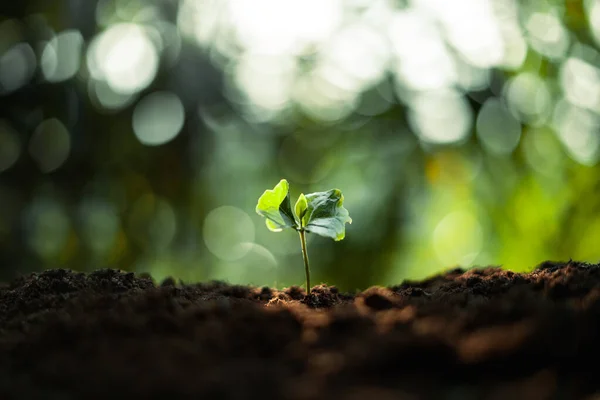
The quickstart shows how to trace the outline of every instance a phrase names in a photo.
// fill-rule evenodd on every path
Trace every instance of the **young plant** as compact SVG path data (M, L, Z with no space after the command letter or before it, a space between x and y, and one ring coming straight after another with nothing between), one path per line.
M292 211L289 193L289 183L284 178L271 190L267 190L260 196L256 209L257 213L266 218L266 227L275 233L287 228L295 229L299 234L305 269L307 294L311 291L309 261L306 244L306 232L314 233L322 236L329 237L337 241L344 239L345 235L345 223L351 223L352 219L349 216L348 210L343 207L344 198L341 191L337 189L333 189L323 192L318 192L305 195L301 193Z

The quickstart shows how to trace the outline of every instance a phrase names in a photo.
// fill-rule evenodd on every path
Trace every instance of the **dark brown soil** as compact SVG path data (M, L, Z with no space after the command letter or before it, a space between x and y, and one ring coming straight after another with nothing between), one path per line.
M57 270L28 275L0 288L0 399L180 399L423 399L593 399L600 386L600 266L580 263L547 263L529 274L518 274L493 268L464 271L457 270L420 282L407 282L390 288L374 287L355 295L341 293L332 286L317 286L309 297L297 286L280 291L219 283L184 285L169 279L156 286L150 278L112 270L102 270L88 274Z

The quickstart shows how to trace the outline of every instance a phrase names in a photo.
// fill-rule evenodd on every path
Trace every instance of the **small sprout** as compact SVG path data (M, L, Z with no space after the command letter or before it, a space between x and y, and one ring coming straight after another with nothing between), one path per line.
M289 183L283 178L272 190L266 190L259 199L256 208L257 213L266 218L266 224L268 229L275 232L281 231L285 228L292 228L299 232L305 268L307 294L311 291L309 262L306 244L306 232L310 232L339 241L345 238L345 223L352 223L348 212L343 206L344 197L341 191L337 189L333 189L323 192L318 192L305 195L301 193L292 211L289 193Z

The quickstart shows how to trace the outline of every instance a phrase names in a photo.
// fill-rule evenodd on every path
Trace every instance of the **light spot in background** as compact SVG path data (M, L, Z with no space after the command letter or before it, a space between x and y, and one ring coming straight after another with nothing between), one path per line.
M25 237L30 248L39 256L46 259L56 257L63 250L66 245L70 231L70 223L66 213L64 207L55 200L47 198L36 198L28 207L23 214L26 233Z
M221 260L230 261L234 261L243 257L251 250L246 243L253 243L255 236L255 227L253 222L249 215L241 209L231 206L221 206L210 211L204 220L203 229L203 236L205 244L209 251Z
M487 68L480 68L473 65L460 59L455 59L456 62L457 82L460 88L465 92L474 91L479 91L487 89L490 84L490 70Z
M522 66L526 59L528 50L527 44L519 31L515 30L505 34L505 41L504 56L502 61L498 66L509 70L517 70Z
M96 254L103 255L109 252L112 248L115 242L119 228L119 219L115 205L101 199L88 197L83 200L79 207L79 215L81 226L81 236L87 246Z
M596 42L596 44L600 45L600 1L594 0L590 0L588 1L584 1L584 5L587 6L588 16L588 25L593 36Z
M479 112L476 123L477 133L478 137L484 148L493 153L498 154L510 154L516 148L519 143L521 134L521 125L499 99L495 98L490 98L484 103Z
M95 2L95 18L98 26L105 27L120 21L131 21L150 20L158 18L154 5L152 2L141 0L99 0Z
M551 101L550 92L545 81L537 75L527 72L523 72L510 79L505 86L505 97L509 108L514 115L518 119L523 123L535 126L545 121L551 111Z
M177 25L182 34L195 40L202 47L209 45L214 38L222 20L221 21L222 10L227 7L227 3L217 0L200 2L196 0L183 0L180 4L177 19Z
M143 0L114 0L115 6L115 17L116 17L122 20L142 20L145 18L158 18L158 13L155 12L155 8L150 5L148 5L153 3Z
M439 222L434 231L433 236L433 246L436 254L439 260L443 265L450 266L468 266L474 261L481 251L483 243L483 231L480 223L476 217L470 212L466 211L454 211L447 215Z
M18 43L12 47L0 56L0 94L6 94L17 90L29 82L33 76L36 68L36 57L34 52L30 45L26 43Z
M269 0L229 0L228 7L231 27L235 30L237 38L242 47L264 54L299 54L305 52L307 47L312 44L317 44L331 35L341 22L342 10L342 2L338 0L306 0L299 2L295 1Z
M594 110L600 110L600 69L578 58L570 57L562 64L560 71L560 83L566 98L572 103L578 106Z
M137 199L131 207L131 211L128 218L128 228L133 239L147 251L154 252L165 250L170 246L177 232L177 221L175 211L169 202L165 199L154 195L150 193L146 193Z
M80 32L75 30L68 30L58 34L47 43L42 52L40 65L42 73L47 81L52 82L60 82L71 78L78 72L80 65L81 53L84 40Z
M422 7L441 22L446 40L460 53L463 58L476 67L487 68L495 66L503 58L503 44L498 25L489 0L455 0L450 2L443 0L427 0L417 3L417 7Z
M234 261L219 262L216 269L215 267L209 279L223 280L233 284L267 285L272 287L277 278L277 261L273 254L266 248L260 245L253 243L240 243L240 247L246 254L242 257Z
M329 80L327 76L323 76L324 72L322 69L317 69L314 73L309 76L298 79L294 88L292 95L301 110L308 116L319 121L332 123L342 120L351 114L355 108L358 101L358 92L354 90L343 88Z
M21 145L18 134L10 125L8 121L0 120L0 172L6 171L16 163L21 153Z
M164 144L174 139L179 133L183 126L185 118L185 111L182 102L176 94L169 92L162 91L150 94L139 101L134 110L132 119L133 129L136 136L142 144L150 146L155 146Z
M538 173L549 177L556 178L557 171L561 171L565 156L562 145L554 133L549 129L529 129L523 137L522 142L522 148L525 159L529 166Z
M362 84L359 79L350 75L346 69L339 66L329 60L324 60L315 66L309 74L303 75L314 83L314 89L319 89L324 93L332 96L336 96L336 89L341 93L347 93L350 95L355 96L360 89Z
M527 44L523 36L521 25L521 18L519 6L515 0L503 0L501 1L495 1L492 3L496 20L500 22L498 25L503 42L503 55L502 59L497 66L510 70L516 70L520 68L526 59L528 48Z
M236 65L234 75L235 84L247 95L250 102L258 105L267 109L276 110L283 109L289 101L290 97L290 93L296 73L296 63L293 58L284 56L266 56L248 53L239 59Z
M324 44L320 54L324 65L331 65L334 69L341 70L357 83L355 90L360 90L381 80L386 70L389 57L389 49L384 36L380 35L377 30L365 24L353 24L341 30L334 35L329 42Z
M91 78L88 82L88 92L91 102L98 110L105 111L116 111L125 108L134 102L137 98L137 94L124 94L115 92L108 84L108 83L102 80L98 81Z
M529 16L525 24L526 36L532 48L541 54L551 59L555 59L562 58L565 54L569 46L569 37L566 29L562 24L559 18L551 14L547 13L536 12Z
M449 89L417 93L409 107L409 121L411 126L422 141L434 144L446 144L460 142L466 139L469 135L472 124L472 111L462 94L454 90Z
M159 56L155 46L143 27L135 24L121 23L112 26L95 37L88 48L87 59L87 65L93 78L97 80L105 80L116 93L131 94L143 90L154 80L159 64Z
M598 133L600 126L600 117L596 114L571 104L564 100L560 100L555 107L553 118L553 124L558 134L559 138L567 150L570 156L578 162L587 165L593 165L598 161L600 146L600 137Z
M339 32L325 45L319 62L311 72L297 79L292 94L293 98L305 114L319 121L330 122L339 121L352 113L358 104L360 92L369 86L378 83L385 72L389 52L384 38L368 27L363 25L354 25Z
M452 85L456 79L456 73L453 59L441 38L440 33L433 19L425 13L412 10L395 11L388 28L388 35L395 60L392 66L394 73L402 86L415 90L435 89Z
M61 121L55 118L44 120L38 127L37 127L30 139L29 144L29 153L36 162L41 172L47 173L57 170L67 159L71 149L71 141L69 133Z
M299 240L297 235L291 234L292 235L285 234L277 235L277 241L273 236L274 233L266 229L257 229L256 234L255 242L264 244L270 252L277 256L299 255Z

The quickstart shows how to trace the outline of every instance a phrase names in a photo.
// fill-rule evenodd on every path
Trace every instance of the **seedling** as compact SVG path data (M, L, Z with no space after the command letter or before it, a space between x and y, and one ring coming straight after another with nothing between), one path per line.
M306 232L314 233L322 236L329 237L337 241L344 239L345 235L345 223L352 223L348 210L343 207L344 198L340 189L333 189L323 192L318 192L305 195L301 193L292 211L289 193L289 183L283 178L272 190L267 190L260 196L256 209L257 213L266 218L266 227L273 232L279 232L286 228L295 229L299 234L305 269L307 294L311 291L309 261L306 243Z

